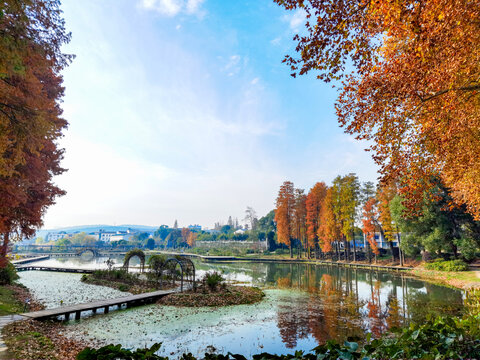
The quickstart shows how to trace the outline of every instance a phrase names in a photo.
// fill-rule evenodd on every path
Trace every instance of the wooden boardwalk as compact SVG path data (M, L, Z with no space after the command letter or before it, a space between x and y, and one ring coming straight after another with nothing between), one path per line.
M24 265L26 266L19 266L15 269L18 271L30 271L34 270L41 271L64 272L71 273L84 273L89 274L94 272L96 270L92 269L72 268L57 267L43 266L28 265Z
M153 302L162 297L180 291L179 289L173 289L171 290L163 290L135 295L131 295L123 297L111 299L94 301L95 302L85 303L38 311L20 314L20 315L30 319L41 320L63 316L65 320L69 320L71 314L75 314L75 318L76 320L80 319L82 312L91 311L95 314L99 309L103 309L103 313L108 313L110 307L116 306L120 309L122 305L126 305L127 309L129 307L138 306Z
M16 266L33 262L45 260L49 259L51 257L48 255L44 256L30 257L24 259L16 260L12 261L11 263L15 266Z

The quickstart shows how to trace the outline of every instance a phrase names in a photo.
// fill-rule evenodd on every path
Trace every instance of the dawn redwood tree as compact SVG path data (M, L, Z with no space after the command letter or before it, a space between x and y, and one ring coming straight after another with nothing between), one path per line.
M447 187L451 189L454 201L465 205L478 221L480 217L480 115L480 2L460 0L410 0L400 1L380 0L376 1L362 0L274 0L288 10L303 9L306 15L305 31L294 37L298 57L286 56L285 61L291 68L293 77L315 70L322 81L341 81L342 90L336 104L339 122L349 134L355 134L358 139L371 141L374 160L380 165L384 180L400 179L406 206L412 211L421 206L424 190L435 186L429 180L438 173Z
M319 247L318 236L318 232L319 224L321 220L320 215L321 207L327 192L327 187L324 182L317 182L310 190L307 195L306 202L306 220L307 232L308 252L308 256L311 257L311 249L315 249L315 257L318 258L318 251Z
M12 239L33 236L36 227L42 226L42 217L48 206L53 204L56 197L65 193L52 182L53 176L60 174L65 170L60 167L63 151L57 147L57 141L68 124L62 117L60 103L64 93L60 71L72 61L73 56L61 53L61 46L69 42L70 34L66 32L58 0L7 0L0 3L0 196L0 237L1 241L0 254L0 266L4 265L9 244Z
M302 250L306 251L307 247L306 240L307 240L306 231L307 233L306 224L306 217L307 213L306 208L306 196L303 189L294 189L295 198L294 211L292 221L293 221L292 226L293 233L293 237L298 240L299 243ZM298 248L298 254L301 258L301 252Z
M295 203L294 184L289 181L285 181L281 186L276 200L275 221L277 228L277 238L278 242L284 244L290 248L290 257L293 258L292 237L293 228L292 225Z
M319 216L319 225L317 233L319 240L319 244L321 249L323 253L327 253L332 252L333 248L332 244L335 242L337 245L341 235L341 229L340 224L337 219L334 210L334 199L333 201L334 192L333 187L328 187L326 193L326 194L322 202L320 211ZM338 247L336 245L337 257L339 257L338 251Z

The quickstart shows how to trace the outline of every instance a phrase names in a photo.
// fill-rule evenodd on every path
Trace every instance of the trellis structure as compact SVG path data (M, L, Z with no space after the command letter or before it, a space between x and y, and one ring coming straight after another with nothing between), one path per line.
M145 265L145 254L142 250L138 249L135 249L130 251L125 255L123 267L128 273L129 263L132 257L138 257L140 261L140 265L141 267L140 271L144 273Z
M176 257L167 259L164 265L164 268L166 271L167 278L171 280L173 285L180 276L180 288L182 292L183 290L184 281L191 282L193 287L195 288L195 267L193 263L189 258L180 256ZM178 266L180 266L180 272L176 271Z

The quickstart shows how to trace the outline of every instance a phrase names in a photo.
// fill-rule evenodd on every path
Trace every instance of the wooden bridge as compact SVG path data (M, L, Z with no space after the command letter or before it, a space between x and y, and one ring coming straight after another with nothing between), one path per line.
M89 274L94 272L96 270L92 269L72 268L44 266L26 265L24 266L17 266L16 269L18 271L29 271L33 270L42 271L62 272L73 273L85 273Z
M103 309L103 313L105 314L109 313L110 307L116 306L119 310L124 304L127 308L129 307L138 306L154 302L160 298L181 291L178 287L177 289L167 290L163 290L135 295L131 295L123 297L97 301L50 309L20 314L21 316L32 319L39 320L43 320L51 318L56 318L60 316L64 316L64 320L68 321L72 313L75 314L75 319L79 320L82 312L91 311L96 314L98 309Z

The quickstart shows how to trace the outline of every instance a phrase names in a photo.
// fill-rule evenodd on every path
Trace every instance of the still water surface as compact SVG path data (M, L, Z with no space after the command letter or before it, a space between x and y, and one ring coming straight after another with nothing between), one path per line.
M211 264L195 262L198 278L208 271L222 271L229 280L262 287L266 295L265 299L257 304L217 308L179 308L156 305L151 305L113 312L68 323L66 334L71 337L87 339L100 344L120 343L127 347L141 347L162 341L161 354L172 356L186 351L200 356L212 346L220 352L230 351L248 356L265 351L273 353L291 353L295 350L309 350L329 339L345 340L349 336L363 337L368 331L377 336L388 332L390 328L403 326L411 321L422 322L428 316L462 313L463 297L460 291L435 285L400 275L317 265L264 263L233 263ZM119 296L126 294L108 288L83 284L78 274L39 272L23 272L20 280L50 307ZM38 264L54 266L94 268L104 267L105 258L82 258L50 259ZM121 264L121 258L116 258L117 263Z

